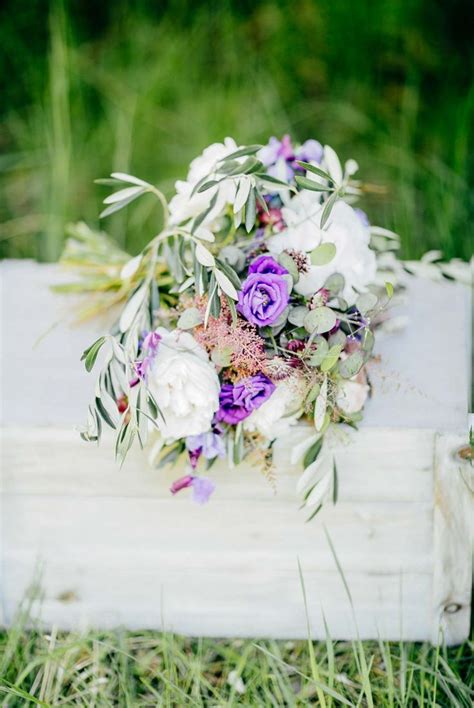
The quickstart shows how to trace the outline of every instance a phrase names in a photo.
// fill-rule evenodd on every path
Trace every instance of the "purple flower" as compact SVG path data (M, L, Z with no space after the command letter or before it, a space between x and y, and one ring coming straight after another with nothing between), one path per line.
M248 270L249 274L252 273L273 273L279 275L287 274L289 272L285 268L276 261L271 256L263 254L254 259L250 264Z
M315 162L319 164L321 162L323 155L323 149L320 143L314 139L310 139L304 142L297 151L297 158L302 161L307 162Z
M162 337L158 332L149 332L143 335L143 339L141 343L141 351L144 355L143 359L135 362L135 370L138 378L130 383L133 387L135 385L141 380L145 379L148 371L153 362L158 350L159 343Z
M192 487L193 485L193 501L199 504L203 504L208 502L210 497L215 490L215 486L214 482L210 479L206 477L194 477Z
M269 272L265 273L256 272L250 274L242 284L239 294L238 307L239 312L251 323L261 327L273 324L287 307L289 299L288 284L282 275Z
M220 407L217 413L217 419L230 424L236 424L248 417L253 411L258 408L271 396L275 389L275 385L267 377L262 374L258 374L254 376L242 379L235 384L223 384L221 388L220 397Z
M191 453L199 453L198 458L201 453L206 459L213 459L216 457L225 457L225 446L223 438L220 434L212 431L200 434L186 437L186 448Z
M275 164L279 159L290 160L294 159L294 151L291 143L291 139L289 135L285 135L280 142L275 136L271 137L268 144L259 151L259 158L263 163L267 167Z
M185 488L192 487L193 489L193 501L199 504L203 504L207 502L215 489L215 484L208 477L199 477L192 475L186 475L174 481L169 489L173 495Z

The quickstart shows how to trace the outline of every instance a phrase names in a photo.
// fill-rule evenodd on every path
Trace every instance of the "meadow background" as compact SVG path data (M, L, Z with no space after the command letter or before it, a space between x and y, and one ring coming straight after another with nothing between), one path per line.
M332 144L343 157L355 156L366 179L385 186L387 191L364 204L372 219L401 233L404 257L417 257L430 248L441 248L447 257L470 257L473 249L474 198L469 190L474 172L473 132L474 3L457 0L349 0L194 1L178 0L92 1L7 0L0 11L0 257L28 257L54 261L62 251L67 223L82 219L97 228L102 192L92 181L115 170L133 172L172 194L174 179L184 176L189 162L207 144L232 134L239 143L262 141L289 132L299 141L311 137ZM472 641L450 650L422 645L384 643L225 641L191 640L148 632L64 634L24 631L25 616L21 614L12 630L0 634L0 701L2 706L48 705L113 706L240 705L471 706L473 697ZM135 254L157 230L155 202L145 198L103 224L122 247Z
M372 219L401 233L404 257L419 257L426 249L441 248L447 257L472 255L474 199L468 188L474 172L472 143L474 95L472 79L474 8L473 2L430 0L330 0L218 0L138 0L134 2L78 0L60 2L7 0L0 12L0 75L3 80L0 116L0 255L54 260L60 255L67 222L83 219L97 227L103 189L92 182L116 169L134 173L172 193L175 178L184 177L189 161L207 144L232 134L240 143L253 143L289 132L299 140L313 137L333 145L342 157L356 156L365 179L386 186L386 194L370 198L365 205ZM150 197L106 221L105 227L130 253L136 253L157 230L155 203Z

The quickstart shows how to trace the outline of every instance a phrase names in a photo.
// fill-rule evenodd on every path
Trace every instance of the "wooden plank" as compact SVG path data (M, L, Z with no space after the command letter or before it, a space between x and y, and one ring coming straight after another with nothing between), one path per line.
M217 562L204 573L182 563L166 573L154 563L143 564L142 557L127 553L121 559L108 557L96 558L91 569L84 557L73 562L57 556L44 568L41 583L42 598L33 604L32 617L39 616L46 627L55 625L68 629L81 629L87 626L110 628L124 625L132 629L154 628L201 636L260 636L280 638L304 638L306 634L306 619L296 556L290 572L276 568L271 560L263 564L259 561L253 572L246 567L239 573ZM431 589L431 575L417 572L379 573L372 574L349 572L345 577L351 591L355 609L354 617L338 570L323 572L302 562L303 573L313 638L324 638L323 611L332 637L340 639L356 638L358 630L363 638L372 638L422 640L429 638L429 608L424 601ZM10 588L6 587L6 607L8 616L15 610L16 593L11 588L26 587L31 579L29 559L14 557L6 560Z
M4 553L27 551L45 559L57 554L65 557L97 555L118 557L120 563L123 554L144 554L142 562L147 563L147 555L162 560L166 568L181 563L181 556L189 563L196 558L196 569L212 562L238 564L249 555L264 561L266 556L287 569L297 555L312 557L321 569L333 568L333 560L323 529L323 524L327 526L344 570L393 572L401 569L431 571L431 505L423 503L377 504L363 503L357 505L342 502L334 507L329 506L310 524L305 524L305 516L299 512L297 506L277 499L268 504L235 500L234 504L216 502L207 508L192 505L183 500L162 500L158 499L22 496L5 498L4 527Z
M104 496L135 496L169 498L169 484L185 470L153 470L148 466L145 453L139 450L132 451L121 469L115 462L111 440L106 439L99 446L81 441L76 431L52 428L6 428L0 431L3 441L3 484L5 493L16 494ZM431 431L417 430L362 429L356 432L341 431L340 441L334 452L338 467L340 500L348 502L389 501L426 502L432 499L432 470L434 435ZM224 463L216 464L211 474L217 485L216 500L228 499L230 503L238 499L287 500L296 506L295 489L302 468L289 465L289 448L279 446L277 450L276 498L271 484L249 463L230 471ZM291 433L293 442L301 431L296 430Z
M468 442L466 436L438 436L436 441L435 468L434 545L433 557L434 561L432 619L432 640L435 644L442 635L450 645L463 641L469 634L471 606L473 532L473 513L474 469L467 461L463 461L457 456L456 452Z

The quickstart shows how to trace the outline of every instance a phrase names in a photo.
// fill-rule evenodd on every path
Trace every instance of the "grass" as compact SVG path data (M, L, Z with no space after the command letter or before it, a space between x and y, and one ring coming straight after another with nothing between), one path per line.
M474 170L472 139L474 96L471 75L473 52L466 29L470 24L464 7L460 24L457 3L438 7L428 0L361 0L349 9L346 2L271 0L254 3L171 0L160 3L106 3L97 15L78 4L42 1L36 6L21 0L5 11L0 31L6 58L1 65L7 87L0 111L0 214L0 255L55 260L62 248L66 222L84 219L95 228L102 194L92 180L115 169L137 173L171 194L174 180L184 175L188 162L207 144L232 133L240 142L264 141L271 134L290 132L299 139L315 136L334 145L345 156L357 156L364 177L387 186L387 195L368 200L365 206L373 219L400 232L405 257L419 256L428 248L441 248L447 256L471 256L474 203L468 189ZM157 228L152 201L146 200L105 223L115 239L133 253L138 251ZM33 25L42 31L31 35Z
M56 631L24 630L24 618L19 618L11 631L0 633L0 702L6 708L29 705L52 706L224 706L342 706L471 707L474 696L473 684L474 670L472 659L473 641L455 648L436 648L423 644L375 642L311 642L297 641L188 639L174 635L148 631L134 632L119 630L107 632L63 633Z

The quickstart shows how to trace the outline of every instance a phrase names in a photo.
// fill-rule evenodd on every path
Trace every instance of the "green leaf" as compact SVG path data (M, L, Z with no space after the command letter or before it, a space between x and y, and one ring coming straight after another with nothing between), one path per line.
M288 321L292 324L299 327L303 326L304 320L309 311L307 307L303 306L297 306L290 309L288 316Z
M320 227L324 228L328 220L333 208L335 204L338 199L338 192L334 192L326 201L322 214L321 218Z
M345 283L344 277L339 273L334 273L330 276L329 276L325 282L323 287L329 290L331 297L335 297L344 287Z
M294 283L298 282L299 278L299 273L295 262L293 258L287 253L284 250L278 257L278 261L288 272L292 276Z
M347 337L341 329L339 329L329 337L328 342L331 347L335 345L340 345L342 351L346 343Z
M216 262L220 271L222 271L226 275L237 290L239 290L241 286L241 281L239 277L233 267L226 261L220 259L216 257Z
M296 160L297 164L301 167L308 171L313 173L331 182L331 177L327 172L320 168L307 162Z
M81 361L84 361L86 370L89 372L91 371L95 363L98 354L106 339L103 335L97 340L87 349L83 353L81 357Z
M217 201L218 193L217 189L209 203L208 207L200 214L197 216L195 218L192 225L191 232L194 232L198 228L214 207Z
M336 254L336 246L332 243L322 243L312 251L310 256L312 264L318 266L322 266L326 265L331 262L334 258Z
M377 304L378 300L377 296L370 292L359 295L355 303L357 308L362 315L364 315L373 310Z
M143 285L135 291L126 304L120 317L119 323L120 331L125 332L130 328L144 302L147 292L146 287Z
M258 177L261 181L280 186L284 187L291 190L291 185L283 181L268 174L264 173L256 173L255 177Z
M145 192L145 188L137 186L127 187L109 195L103 200L105 204L113 204L127 200L131 197L134 198Z
M336 344L330 348L320 367L322 372L327 372L331 370L336 364L339 358L342 348L341 346Z
M325 377L323 382L321 385L321 389L315 403L314 416L314 421L315 427L318 432L322 431L325 422L327 405L328 381L327 377Z
M213 271L217 282L222 291L228 296L234 299L234 300L238 300L238 295L237 291L229 277L223 272L221 272L217 267Z
M297 175L295 178L296 183L302 188L311 191L324 192L328 192L333 191L333 189L312 179L302 176Z
M255 224L256 212L256 190L254 186L250 191L245 207L245 226L248 234L252 230Z
M105 209L100 213L99 218L104 218L113 214L126 206L143 194L147 190L143 189L120 201L112 204Z
M200 242L197 242L195 250L195 254L197 259L200 264L206 267L214 267L215 263L214 257L210 251Z
M203 322L203 318L201 314L197 308L193 307L184 310L180 316L177 323L177 327L184 330L193 328Z
M216 366L224 367L228 367L231 363L232 351L230 348L224 348L222 349L214 349L211 354L211 358L213 362Z
M356 375L360 370L364 362L364 358L362 353L359 351L355 351L344 360L339 362L338 367L340 375L345 379L349 379Z
M324 333L330 330L335 326L337 318L335 313L330 307L322 306L310 311L306 316L304 320L304 325L308 332L320 334Z
M305 469L316 460L322 448L323 441L323 437L321 436L313 443L304 456L303 461L303 469Z
M210 180L206 182L205 181L202 185L201 184L197 190L198 194L206 191L212 187L215 186L219 184L219 180Z
M219 162L221 162L249 155L252 155L258 152L262 147L261 145L253 144L255 145L245 146L239 149L228 155Z
M328 343L326 339L322 337L317 337L314 342L317 347L316 351L312 354L308 361L309 364L314 367L320 366L324 360L328 352L329 348Z

